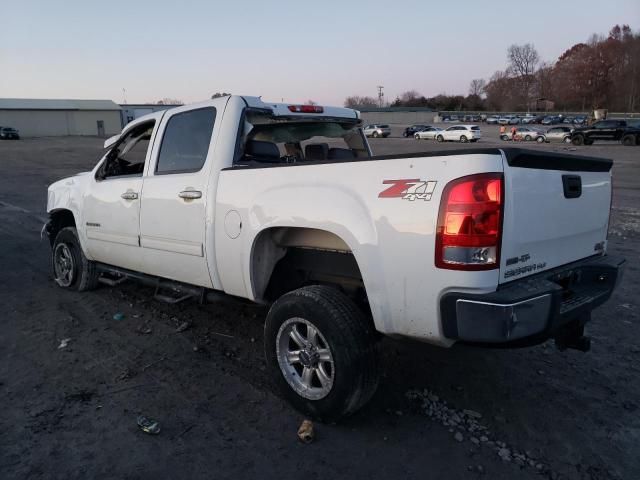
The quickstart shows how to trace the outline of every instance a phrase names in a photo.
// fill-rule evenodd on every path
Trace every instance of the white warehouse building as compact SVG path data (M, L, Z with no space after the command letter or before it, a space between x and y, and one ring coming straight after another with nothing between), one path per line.
M26 99L0 98L0 126L16 128L22 137L83 135L107 137L117 134L121 129L121 107L110 100L75 100L53 99Z

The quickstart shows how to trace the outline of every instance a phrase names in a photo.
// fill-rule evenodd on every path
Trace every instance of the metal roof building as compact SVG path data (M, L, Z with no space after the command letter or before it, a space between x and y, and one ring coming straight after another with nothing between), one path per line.
M22 137L44 136L59 136L76 135L111 136L121 131L121 107L110 100L78 100L56 99L28 99L0 98L0 126L11 127L18 129Z

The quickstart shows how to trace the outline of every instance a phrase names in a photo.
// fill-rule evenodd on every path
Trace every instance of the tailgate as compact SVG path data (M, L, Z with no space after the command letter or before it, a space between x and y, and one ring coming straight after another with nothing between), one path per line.
M611 199L611 160L517 149L504 149L505 204L500 262L500 283L505 283L605 252Z

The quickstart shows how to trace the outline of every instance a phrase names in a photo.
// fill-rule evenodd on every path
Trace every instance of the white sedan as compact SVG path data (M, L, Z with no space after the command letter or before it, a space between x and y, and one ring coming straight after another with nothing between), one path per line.
M438 142L449 141L459 141L462 143L478 141L481 137L481 131L479 125L455 125L437 133L435 138Z
M439 132L441 132L444 130L442 128L429 126L419 131L414 134L414 138L417 140L421 140L425 139L434 140Z

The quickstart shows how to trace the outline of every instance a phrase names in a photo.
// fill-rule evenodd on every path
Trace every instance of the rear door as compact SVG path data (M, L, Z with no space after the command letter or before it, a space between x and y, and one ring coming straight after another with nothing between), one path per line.
M176 108L166 112L158 133L158 139L154 144L148 171L143 183L140 219L140 240L145 273L207 287L212 286L205 255L205 235L207 222L214 221L206 218L205 210L207 200L206 196L214 144L214 135L217 130L227 98L213 101L209 106L191 106Z
M575 156L537 152L525 152L514 149L505 149L504 169L505 183L505 193L500 282L504 283L595 255L605 252L611 197L611 161Z

